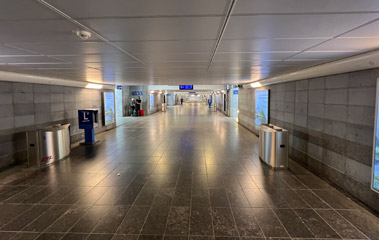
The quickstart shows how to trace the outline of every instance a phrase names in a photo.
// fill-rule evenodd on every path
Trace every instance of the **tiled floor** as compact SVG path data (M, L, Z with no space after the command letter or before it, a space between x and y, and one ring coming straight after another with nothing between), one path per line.
M220 113L209 112L204 103L172 107L165 113L158 113L148 117L144 117L98 136L102 143L91 147L78 147L73 149L71 157L57 164L36 172L16 168L0 173L0 239L118 239L187 239L200 240L215 239L314 238L379 239L379 219L301 167L291 162L292 172L286 171L274 172L259 161L257 154L257 138L251 133Z

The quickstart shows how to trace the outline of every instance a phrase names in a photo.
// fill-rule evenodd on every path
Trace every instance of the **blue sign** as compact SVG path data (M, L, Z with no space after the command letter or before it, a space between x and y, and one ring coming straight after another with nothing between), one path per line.
M193 90L193 85L179 85L179 90Z
M117 89L120 90L122 90L122 86L121 85L117 85Z
M236 95L238 95L238 90L233 90L233 94Z
M171 96L171 94L167 93L167 96Z
M132 91L132 95L142 96L143 94L143 92L141 91Z
M98 110L78 110L79 129L93 129L94 127L94 123L98 122L97 121L97 116Z

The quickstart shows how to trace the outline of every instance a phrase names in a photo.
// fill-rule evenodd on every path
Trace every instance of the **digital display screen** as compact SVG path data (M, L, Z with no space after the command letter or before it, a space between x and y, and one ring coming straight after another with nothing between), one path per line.
M373 155L372 172L372 189L378 192L379 192L379 119L378 115L379 113L378 108L379 86L379 82L377 82L377 95L376 102L375 131L375 135L373 151L374 151Z
M255 128L258 129L259 129L260 125L263 124L268 124L269 104L269 90L261 90L255 92Z
M179 85L179 90L193 90L193 85Z
M115 97L113 92L104 92L103 95L103 101L104 111L103 109L104 115L104 124L105 126L111 124L115 122Z

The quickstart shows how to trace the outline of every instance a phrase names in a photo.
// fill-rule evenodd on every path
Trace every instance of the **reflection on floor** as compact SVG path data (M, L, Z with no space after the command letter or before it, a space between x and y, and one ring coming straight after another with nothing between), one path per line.
M188 104L169 109L167 113L158 113L148 117L144 117L98 136L102 143L95 146L81 146L74 149L70 158L37 172L23 171L19 173L13 169L13 174L1 173L0 184L0 239L169 239L211 239L225 237L232 239L297 238L314 238L379 239L379 219L304 169L292 163L292 172L286 171L274 172L258 160L257 137L222 114L210 112L205 104Z

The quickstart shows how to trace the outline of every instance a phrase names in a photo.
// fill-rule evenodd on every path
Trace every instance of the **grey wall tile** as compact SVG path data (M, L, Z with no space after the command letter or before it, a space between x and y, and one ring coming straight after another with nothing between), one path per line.
M349 105L348 110L347 120L349 123L358 124L369 126L374 126L374 119L375 111L374 107L356 106L350 106Z
M321 89L325 89L325 78L323 77L319 77L321 78L314 78L307 80L309 81L308 84L308 89L311 90Z
M52 94L51 95L51 102L54 103L59 102L63 102L63 93L54 93Z
M370 185L371 181L371 167L356 161L352 159L346 158L346 174L357 180L362 183L368 186Z
M334 89L332 90L326 90L325 93L325 104L336 104L347 105L347 95L348 97L347 89Z
M295 111L295 106L294 102L285 102L284 105L284 110L285 112L294 113Z
M29 83L12 83L12 86L13 92L18 93L29 93L33 92L33 85Z
M34 103L50 103L51 101L51 97L50 93L34 93Z
M376 94L376 89L374 88L351 88L353 89L349 89L349 100L348 104L350 105L369 106L375 106Z
M295 124L298 126L306 128L307 127L307 123L308 117L305 115L303 115L295 114Z
M313 130L316 131L322 132L324 128L324 122L323 118L312 117L308 117L308 128Z
M33 84L33 87L34 93L49 93L50 95L51 91L51 87L50 85L42 84Z
M51 103L38 103L34 104L34 107L36 115L40 114L41 113L49 113L50 115L51 109Z
M308 106L308 116L323 118L324 116L324 104L314 104L309 103Z
M294 102L295 100L295 92L293 91L285 91L284 94L284 101L287 102Z
M302 80L300 81L296 81L296 89L297 91L302 90L308 90L308 80Z
M296 85L296 83L294 82L287 82L285 83L284 84L284 91L295 91Z
M7 104L12 104L13 102L13 97L11 93L0 93L0 105Z
M324 122L324 133L334 136L336 136L344 139L346 136L346 123L332 120L329 120L325 119Z
M333 75L325 77L325 88L328 89L348 88L348 81L349 75L347 74L339 74L337 75Z
M22 116L15 116L15 125L16 129L18 127L23 127L33 125L35 124L35 116L33 115L26 115Z
M325 105L325 108L324 117L327 119L339 121L346 121L347 115L347 106L343 105Z
M308 101L308 91L296 91L295 102L298 103L307 103Z
M40 114L36 114L35 117L35 124L40 124L44 123L51 122L51 113L38 113Z
M10 82L6 82L0 81L0 93L8 93L12 92L12 83Z
M346 139L352 142L354 142L369 146L373 146L373 132L374 132L372 127L362 125L358 124L353 124L349 123L346 127Z
M34 104L32 103L29 103L25 104L14 104L14 112L15 116L31 115L34 114Z
M32 103L33 101L33 93L13 93L13 101L15 104L20 103Z
M51 121L55 121L64 120L64 111L59 111L57 112L52 112L51 115Z
M53 112L57 112L64 111L64 103L62 102L60 103L52 103L51 106L51 111Z
M308 105L305 103L296 103L295 108L295 113L298 114L307 115L308 111Z
M14 118L13 116L11 117L0 117L0 130L3 130L10 129L14 128ZM1 115L1 110L0 113Z
M324 103L325 97L325 90L310 90L308 93L308 102L311 103Z
M339 171L343 173L345 173L346 167L346 158L342 155L326 149L324 149L323 152L323 157L322 161L329 166L334 168Z
M353 88L356 87L375 87L376 85L377 80L379 77L378 69L370 69L372 70L359 71L348 73L349 77L348 84L349 82L349 87Z
M307 143L307 153L311 156L316 159L322 160L323 154L323 148L321 146L308 142Z
M14 109L12 104L9 104L5 105L0 105L0 118L6 118L13 117L14 115Z

